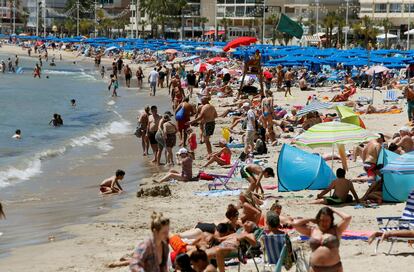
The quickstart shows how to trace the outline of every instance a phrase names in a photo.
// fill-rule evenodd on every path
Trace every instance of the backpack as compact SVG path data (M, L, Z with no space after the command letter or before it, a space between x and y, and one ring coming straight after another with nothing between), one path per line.
M175 118L177 121L181 121L184 120L185 115L185 111L184 107L181 107L176 113Z

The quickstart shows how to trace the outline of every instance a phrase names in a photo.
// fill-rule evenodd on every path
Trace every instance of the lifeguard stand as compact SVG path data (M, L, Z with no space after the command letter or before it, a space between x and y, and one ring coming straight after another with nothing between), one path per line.
M261 96L264 97L265 95L264 91L263 78L263 73L261 65L261 55L259 51L257 50L253 58L254 59L245 60L244 67L244 69L241 83L239 91L243 88L244 84L244 80L246 75L255 75L257 76L259 80Z

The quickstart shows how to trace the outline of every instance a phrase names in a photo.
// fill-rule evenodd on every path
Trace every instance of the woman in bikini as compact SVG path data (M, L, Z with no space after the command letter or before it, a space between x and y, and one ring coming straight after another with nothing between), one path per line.
M273 110L274 112L273 105L273 96L272 92L269 90L267 91L266 92L266 98L263 99L262 102L261 106L262 114L259 120L262 124L264 129L266 129L267 135L273 144L276 138L275 135L273 128Z
M183 102L184 96L185 96L184 91L181 87L175 87L172 92L172 107L174 111L175 111L178 106Z
M295 221L293 224L297 231L304 235L310 237L309 242L312 252L310 258L310 272L343 272L343 269L339 253L340 240L343 232L345 231L351 222L352 216L328 207L320 209L315 219L303 219ZM338 224L334 224L334 214L336 214L342 219ZM310 226L309 223L316 224Z
M218 165L222 166L231 164L231 150L227 147L227 143L226 140L222 139L219 141L220 151L212 153L213 154L208 155L207 160L208 158L208 162L203 166L204 168L215 162L217 162Z

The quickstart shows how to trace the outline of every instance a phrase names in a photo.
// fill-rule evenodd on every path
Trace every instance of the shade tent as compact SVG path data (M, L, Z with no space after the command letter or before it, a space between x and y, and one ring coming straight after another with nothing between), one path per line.
M316 190L325 189L330 185L331 181L335 179L335 175L326 163L321 156L313 154L307 152L292 146L284 144L280 152L277 166L278 184L278 188L279 192L283 192L305 190ZM295 168L295 172L291 170Z
M388 164L383 168L381 172L385 174L386 173L390 173L402 175L409 174L414 174L414 152L410 152L402 155L388 162Z
M414 174L407 174L403 175L390 172L383 172L383 191L382 196L384 201L393 202L405 202L407 199L410 191L414 189ZM393 162L401 156L388 150L382 149L378 158L377 164L383 164L385 169L391 162Z

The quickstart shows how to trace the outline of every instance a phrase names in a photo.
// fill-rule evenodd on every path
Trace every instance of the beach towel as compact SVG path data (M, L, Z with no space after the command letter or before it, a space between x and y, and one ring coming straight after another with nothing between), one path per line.
M342 235L342 239L347 240L361 240L365 241L375 232L373 231L358 231L346 230ZM301 234L300 239L300 240L305 241L309 240L309 237L307 236L302 236Z
M211 190L213 191L208 191L194 192L194 195L201 196L211 197L230 196L236 196L240 194L241 192L241 190Z
M402 112L402 110L398 109L393 109L387 112L377 113L369 113L369 115L374 114L382 115L387 114L398 114ZM365 115L368 113L357 113L355 114L361 115Z

